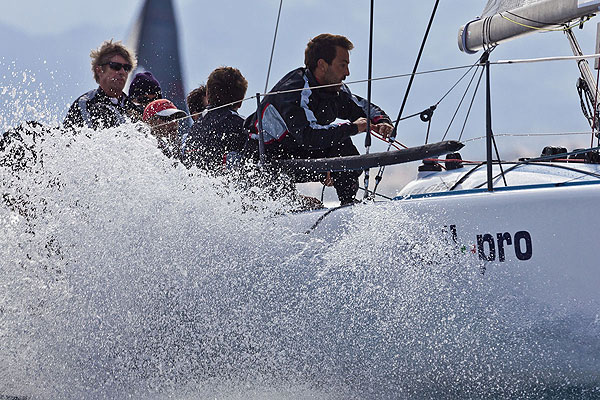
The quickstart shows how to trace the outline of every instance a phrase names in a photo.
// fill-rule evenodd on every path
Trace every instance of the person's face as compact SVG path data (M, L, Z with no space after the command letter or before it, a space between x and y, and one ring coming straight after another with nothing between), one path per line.
M132 99L134 103L138 104L144 107L144 108L151 102L160 98L160 95L156 93L150 93L148 94L144 94Z
M331 64L327 64L324 59L319 60L320 67L323 68L321 84L326 85L339 83L339 85L327 89L329 90L336 91L340 90L342 81L348 76L350 75L349 68L349 51L341 47L337 46L336 49L336 55Z
M100 87L111 97L120 97L126 82L128 74L131 70L131 66L127 61L127 60L120 55L114 55L109 59L109 63L95 68L98 74Z
M148 122L152 129L152 131L157 137L168 138L172 138L177 137L178 133L178 122L173 120L173 118L156 116L157 117L150 118Z

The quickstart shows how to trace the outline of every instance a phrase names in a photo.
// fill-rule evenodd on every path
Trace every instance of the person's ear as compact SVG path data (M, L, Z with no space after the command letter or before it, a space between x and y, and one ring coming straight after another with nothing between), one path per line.
M326 71L328 66L327 62L323 59L319 59L317 62L317 68L322 71Z

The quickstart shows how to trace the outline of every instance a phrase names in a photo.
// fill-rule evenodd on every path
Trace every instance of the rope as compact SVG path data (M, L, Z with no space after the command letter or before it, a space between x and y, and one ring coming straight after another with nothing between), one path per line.
M600 178L600 174L594 173L595 172L581 170L576 168L554 163L544 164L556 168L578 172L583 174L597 178ZM515 163L513 166L506 170L503 174L507 173L523 165L539 162L551 160L553 156L546 156ZM594 151L594 148L571 152L569 153L565 153L565 155L578 154ZM475 188L479 188L486 184L486 182L483 183L474 187ZM497 173L497 175L493 177L493 181L501 175ZM596 150L599 148L595 148Z
M442 97L436 104L437 107L458 85L468 74L471 70L479 64L479 60L473 64L461 77Z
M203 113L215 111L219 109L229 107L238 103L256 99L257 95L254 95L243 99L207 109L201 112L196 113L177 118L163 124L157 125L157 127L169 124L170 122L179 121L196 116L202 115ZM415 73L414 75L424 75L463 69L471 68L471 65L464 65L424 71ZM371 81L377 81L403 78L412 76L413 74L408 73L404 74L401 74L372 78ZM305 90L305 88L299 88L297 89L292 89L288 90L264 93L260 94L263 97L298 92ZM313 86L309 88L312 90L339 86L339 82L338 84L332 84ZM368 79L362 79L348 82L344 85L353 85L368 82ZM421 115L419 113L415 115Z
M492 51L495 46L490 44L491 42L491 32L490 34L492 17L490 16L484 19L482 26L482 43L484 52L488 53Z

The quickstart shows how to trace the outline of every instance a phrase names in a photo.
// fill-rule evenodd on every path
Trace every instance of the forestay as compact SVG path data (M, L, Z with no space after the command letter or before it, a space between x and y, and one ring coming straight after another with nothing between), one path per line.
M481 49L494 46L504 41L541 29L545 29L560 25L597 13L599 8L600 0L489 0L479 19L469 22L459 30L459 49L468 53L473 53Z

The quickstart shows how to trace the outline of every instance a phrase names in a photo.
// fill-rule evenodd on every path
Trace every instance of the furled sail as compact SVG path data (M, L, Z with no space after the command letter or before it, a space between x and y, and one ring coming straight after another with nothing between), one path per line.
M537 3L543 2L545 0L489 0L487 4L482 13L482 17L492 16L498 13L516 9L521 7L526 6Z
M186 109L180 59L179 55L177 27L173 5L171 0L145 0L141 13L132 30L128 42L136 52L138 59L138 67L136 72L149 71L154 75L161 85L163 96L172 101L180 109Z
M459 29L459 50L469 53L473 53L484 48L494 46L504 41L541 29L551 28L577 19L595 14L599 11L600 0L489 0L482 13L482 17L468 23Z

